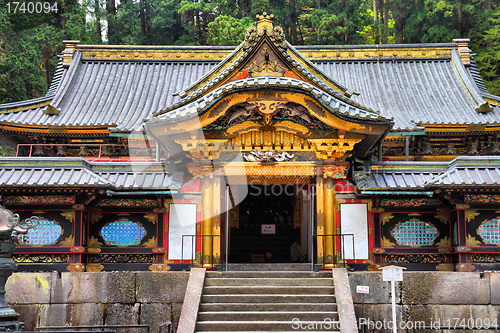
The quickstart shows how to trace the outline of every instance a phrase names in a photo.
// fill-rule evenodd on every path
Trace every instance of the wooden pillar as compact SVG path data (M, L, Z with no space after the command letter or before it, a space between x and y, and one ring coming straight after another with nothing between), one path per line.
M324 239L320 236L325 234L324 225L324 187L322 175L318 175L316 181L316 204L317 224L316 229L317 227L316 234L318 235L317 239L316 254L316 263L320 265L324 265Z
M334 192L333 181L330 177L324 180L324 229L326 235L332 235L336 234L335 217L335 196ZM324 264L328 267L332 267L335 262L335 236L327 236L325 240L325 245Z
M213 180L208 176L204 176L201 181L202 185L202 251L202 265L205 267L212 267L212 237L204 237L207 236L212 235L213 221Z
M212 235L214 235L213 240L213 263L217 264L221 263L221 236L221 184L220 177L214 177L213 182L213 214Z

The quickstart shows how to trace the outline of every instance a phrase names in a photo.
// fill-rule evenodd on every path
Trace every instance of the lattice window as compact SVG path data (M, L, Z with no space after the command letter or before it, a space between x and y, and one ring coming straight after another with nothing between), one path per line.
M34 228L28 230L26 237L22 237L24 242L30 245L47 245L56 243L59 238L62 234L62 227L52 220L40 219L38 225Z
M145 228L138 223L133 221L125 220L119 220L110 223L104 226L101 230L101 235L107 245L136 245L140 244L146 233Z
M486 243L500 245L500 219L495 218L495 219L488 220L482 223L481 224L478 228L478 233L485 242Z
M399 245L414 246L421 246L430 245L434 242L438 235L438 231L437 228L426 222L414 219L398 224L391 232L394 238Z

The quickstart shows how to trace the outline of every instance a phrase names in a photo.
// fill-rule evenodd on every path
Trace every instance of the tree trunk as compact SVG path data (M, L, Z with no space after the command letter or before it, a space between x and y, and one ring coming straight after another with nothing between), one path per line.
M400 44L404 43L403 42L404 22L404 12L403 8L404 4L402 0L397 0L396 5L396 10L393 12L396 17L395 18L395 26L396 34L395 43Z
M296 1L294 0L289 0L290 12L290 33L293 45L297 44L297 20Z
M147 34L146 15L145 4L145 0L140 0L139 5L140 10L141 28L141 33L142 31L143 38L145 38Z
M101 17L101 13L99 0L94 0L95 22L96 36L96 38L98 43L101 44L102 42L102 34Z
M383 3L383 29L382 44L387 44L388 42L388 30L389 12L388 7L387 0L384 0Z
M374 25L373 29L374 37L374 43L376 44L380 44L380 40L379 23L379 12L378 0L373 0L373 15Z
M116 5L115 0L108 0L107 3L107 13L108 35L108 40L109 44L117 44L116 37L116 29L115 25L116 13Z

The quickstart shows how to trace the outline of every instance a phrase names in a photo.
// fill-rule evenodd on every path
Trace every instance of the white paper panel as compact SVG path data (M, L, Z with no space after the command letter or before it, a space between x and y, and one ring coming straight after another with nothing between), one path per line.
M354 234L355 256L355 260L368 260L369 250L368 227L367 204L340 204L340 212L341 220L340 222L342 234ZM344 248L343 246L344 259L354 259L352 242L354 237L348 236L344 237L344 238Z
M193 259L193 252L195 249L192 243L196 241L192 237L181 237L184 235L196 235L196 204L169 204L169 217L168 240L168 260L180 260L182 252L182 239L184 238L184 251L183 260L189 260Z

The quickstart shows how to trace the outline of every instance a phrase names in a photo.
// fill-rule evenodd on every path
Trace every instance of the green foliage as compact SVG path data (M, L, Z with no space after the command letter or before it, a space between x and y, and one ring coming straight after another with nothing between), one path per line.
M475 59L491 93L500 94L500 0L261 0L82 0L82 6L75 0L57 0L59 11L34 15L7 12L6 0L0 0L0 103L23 100L44 95L50 78L57 64L56 56L62 52L62 40L75 39L84 44L179 45L237 45L242 41L247 28L255 22L255 15L265 12L275 15L275 23L283 28L287 40L297 45L331 44L418 43L451 42L453 38L471 38L471 50L477 53Z
M214 21L208 24L208 34L207 43L210 45L237 45L241 43L244 39L245 34L249 26L253 25L253 20L247 17L240 19L235 18L230 16L226 16L222 15L217 17Z

